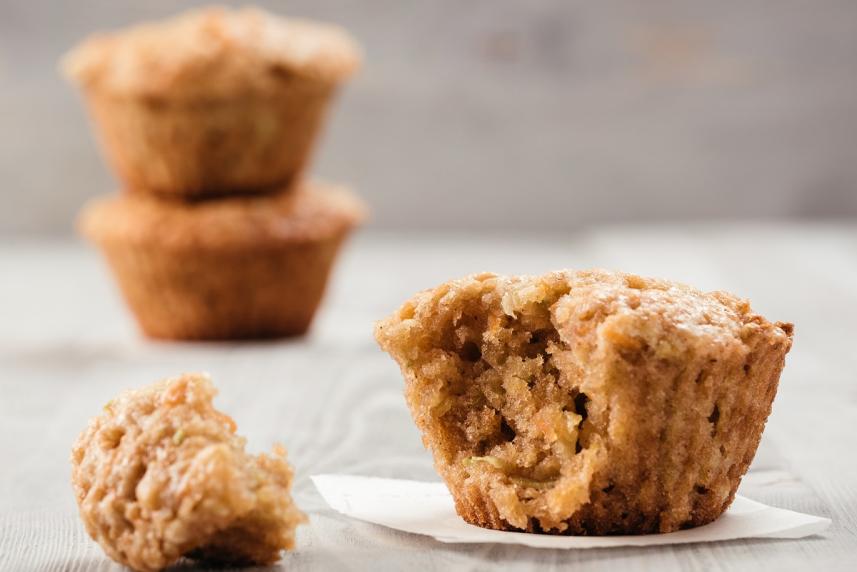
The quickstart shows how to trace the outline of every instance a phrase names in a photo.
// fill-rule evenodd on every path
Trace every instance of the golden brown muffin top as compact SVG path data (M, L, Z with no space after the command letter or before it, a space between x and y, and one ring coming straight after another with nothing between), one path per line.
M385 350L400 345L410 334L432 326L431 322L456 310L462 299L481 298L485 303L494 299L506 315L513 317L531 305L547 304L555 327L562 333L567 324L591 321L602 326L604 334L613 336L613 342L633 346L645 343L663 355L697 344L720 344L740 340L748 329L762 328L771 330L773 335L787 337L791 335L792 324L772 324L753 312L748 301L725 292L703 292L685 284L624 273L596 269L577 271L567 270L554 272L539 276L500 276L490 273L467 276L419 293L408 301L392 316L378 323L376 334ZM663 341L667 337L675 347Z
M336 26L297 19L282 18L255 8L232 9L220 7L208 7L189 11L164 21L142 24L115 32L96 34L85 40L64 57L62 64L65 74L86 88L110 94L178 98L213 98L274 89L294 76L326 83L336 83L345 79L360 66L360 49L346 31Z
M364 220L367 210L363 202L346 188L318 183L303 182L299 187L270 194L254 195L190 202L153 197L144 193L121 193L95 199L85 206L79 218L79 228L85 236L99 243L118 242L152 244L170 248L231 248L276 246L285 243L322 240L344 233Z

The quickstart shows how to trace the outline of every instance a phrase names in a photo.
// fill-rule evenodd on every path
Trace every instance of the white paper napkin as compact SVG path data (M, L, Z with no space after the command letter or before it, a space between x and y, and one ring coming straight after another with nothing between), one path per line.
M737 495L729 510L716 521L706 526L666 534L635 536L555 536L491 530L467 524L455 512L451 496L443 483L428 482L345 475L316 475L311 478L321 495L333 509L347 516L406 532L430 536L440 541L450 543L487 543L518 544L541 548L579 549L624 546L646 546L720 541L744 538L799 538L823 532L831 524L829 519L772 507Z

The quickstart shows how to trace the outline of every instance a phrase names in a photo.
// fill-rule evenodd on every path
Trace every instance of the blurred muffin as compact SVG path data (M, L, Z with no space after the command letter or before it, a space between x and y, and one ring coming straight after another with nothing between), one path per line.
M81 232L100 247L143 331L151 337L174 339L228 339L274 337L302 334L307 330L323 294L333 262L343 240L365 215L364 205L346 189L305 182L294 190L224 200L191 202L167 200L140 194L118 194L96 200L85 207L79 221Z
M470 523L489 528L558 534L635 534L669 532L712 522L729 506L758 445L792 338L792 324L771 323L751 311L748 303L723 292L703 293L685 285L604 271L564 271L537 277L502 277L487 273L453 281L417 295L376 327L377 342L399 363L406 381L406 399L438 469L454 497L457 512Z
M293 474L282 446L276 446L272 454L251 455L245 452L245 439L236 435L235 421L212 406L216 390L206 375L188 374L138 390L125 392L105 406L102 414L91 419L72 449L72 482L82 521L91 537L98 542L110 558L139 571L155 571L168 567L183 556L213 564L271 564L279 560L281 550L294 548L296 526L307 521L290 496Z
M302 20L284 19L256 9L205 8L191 11L161 23L145 24L115 33L93 36L69 53L62 62L66 75L81 86L107 157L128 188L169 195L193 196L257 191L285 185L296 178L308 162L314 142L336 88L358 68L359 49L345 31L337 27Z

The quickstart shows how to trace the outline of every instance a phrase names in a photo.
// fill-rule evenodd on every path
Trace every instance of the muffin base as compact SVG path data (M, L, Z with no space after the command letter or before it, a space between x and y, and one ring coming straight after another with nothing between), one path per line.
M253 193L288 184L296 180L309 162L316 138L325 120L329 104L336 86L284 77L282 90L266 94L247 94L229 99L195 100L174 100L88 92L88 106L102 147L109 162L129 190L186 198L198 198L228 194Z
M485 528L505 531L574 536L639 535L663 533L657 513L646 513L638 509L630 510L624 502L605 498L592 500L590 504L583 507L571 518L565 521L567 528L561 532L554 529L543 530L536 521L531 519L524 529L514 527L504 520L494 503L484 497L480 491L459 491L454 500L457 514L468 523ZM679 528L684 529L697 527L714 522L728 507L734 498L734 492L725 504L718 503L693 513Z
M304 334L308 329L324 293L330 270L346 233L342 232L328 238L252 248L219 249L177 248L165 250L162 246L102 242L100 246L118 282L121 291L144 333L151 338L182 340L220 340L278 338Z

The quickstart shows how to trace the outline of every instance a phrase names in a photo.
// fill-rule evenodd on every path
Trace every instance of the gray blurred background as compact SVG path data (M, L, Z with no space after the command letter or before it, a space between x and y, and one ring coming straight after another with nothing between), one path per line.
M852 0L713 2L631 1L592 2L487 0L412 2L394 0L258 2L273 11L328 20L347 26L365 47L367 62L362 74L343 92L318 152L313 171L326 179L351 183L372 204L375 227L565 231L608 222L791 217L849 217L857 215L857 3ZM0 194L0 234L70 234L75 212L88 197L113 190L116 185L96 151L78 94L57 75L59 55L90 32L166 16L200 2L87 0L65 1L0 0Z

